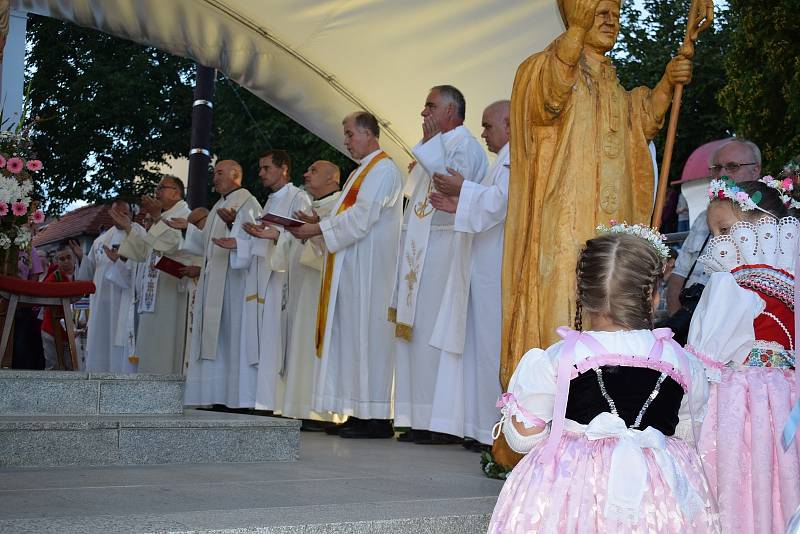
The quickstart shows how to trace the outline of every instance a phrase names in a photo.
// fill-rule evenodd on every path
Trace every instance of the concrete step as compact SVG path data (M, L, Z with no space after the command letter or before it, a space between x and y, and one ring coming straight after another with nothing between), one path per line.
M95 415L136 414L181 414L183 409L184 379L181 375L157 375L98 373L54 371L30 371L0 370L0 416L33 415Z
M187 410L181 415L11 416L0 417L0 466L34 467L83 465L87 466L116 465L294 461L298 458L300 422L295 420L191 410Z
M82 534L160 532L175 534L403 534L411 533L430 534L482 534L486 532L496 498L492 497L454 499L436 499L421 501L387 502L329 505L313 505L272 508L198 511L158 515L148 514L112 515L84 517L34 518L0 521L0 532L50 532L62 534Z

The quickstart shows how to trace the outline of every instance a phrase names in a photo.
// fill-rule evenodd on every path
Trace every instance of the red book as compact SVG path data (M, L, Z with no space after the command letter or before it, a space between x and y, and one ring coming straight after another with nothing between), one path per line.
M259 219L261 220L267 222L285 227L295 227L300 226L304 224L304 222L300 220L288 217L281 216L273 213L268 213Z
M182 278L184 275L180 273L182 268L187 266L163 255L155 265L155 269L156 268L177 278Z

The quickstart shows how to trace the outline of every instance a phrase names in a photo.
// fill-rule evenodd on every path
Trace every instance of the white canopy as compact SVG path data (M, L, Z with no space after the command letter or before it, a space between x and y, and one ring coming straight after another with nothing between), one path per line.
M409 149L422 137L420 112L430 86L450 83L464 92L467 103L467 126L478 136L482 109L491 102L509 97L517 65L531 54L542 49L564 29L554 0L12 0L12 8L57 18L194 59L201 64L214 67L343 152L341 119L358 108L373 112L383 124L382 145L402 167L409 161Z

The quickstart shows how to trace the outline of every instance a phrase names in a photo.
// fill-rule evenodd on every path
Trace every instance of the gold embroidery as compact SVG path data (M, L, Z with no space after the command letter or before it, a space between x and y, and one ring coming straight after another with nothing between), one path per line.
M414 205L414 213L419 219L423 219L433 213L434 209L429 202L429 198L432 191L432 180L430 180L428 185L427 192L424 199L420 202Z
M412 327L409 325L400 323L395 326L395 336L408 342L412 341Z
M396 323L397 321L397 309L393 307L388 308L387 318L389 322Z
M411 241L411 252L406 254L406 262L408 263L409 271L404 277L407 284L407 294L406 298L407 306L411 307L414 290L419 279L418 268L419 270L419 262L421 258L422 251L418 251L415 242Z
M265 299L263 298L259 298L257 294L254 294L247 296L245 300L246 302L250 302L255 300L258 304L265 304Z

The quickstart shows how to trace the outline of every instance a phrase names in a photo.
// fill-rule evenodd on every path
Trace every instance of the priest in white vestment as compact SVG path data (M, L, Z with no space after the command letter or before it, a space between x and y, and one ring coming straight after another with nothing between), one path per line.
M93 243L88 253L84 255L79 247L75 249L80 263L76 279L94 281L96 292L90 296L90 313L87 327L86 370L92 372L135 373L137 368L134 350L135 340L133 326L129 320L134 301L133 278L135 263L119 258L118 248L128 233L116 224L99 236ZM129 203L117 199L111 207L130 221L131 215ZM136 223L130 223L133 232L142 233L145 231ZM116 275L114 266L122 278L116 280L112 274ZM121 263L115 267L115 262Z
M317 316L317 354L321 358L314 393L314 409L350 416L344 427L337 427L338 436L348 438L389 438L393 436L391 395L394 364L393 328L385 316L390 299L402 213L402 181L400 171L379 145L379 125L374 116L366 112L356 112L343 120L345 145L353 158L359 161L359 167L350 175L328 217L318 222L287 229L300 239L309 239L321 234L327 251Z
M189 357L191 350L191 345L192 327L199 277L201 272L201 268L204 263L204 257L192 255L193 260L186 266L180 269L182 280L185 284L187 292L188 302L187 310L186 327L184 335L184 352L182 368L182 374L186 375L188 372ZM208 218L209 210L204 207L199 207L192 210L187 217L188 224L192 224L202 231Z
M335 421L330 412L316 412L312 406L315 377L318 372L320 359L316 357L315 336L317 312L325 255L324 239L319 235L301 244L287 232L280 235L273 261L273 268L287 270L291 277L287 308L289 317L284 372L279 375L277 412L284 416L305 419L301 428L318 430L323 427L310 421ZM311 223L316 223L330 215L341 194L339 168L330 161L320 160L311 164L304 176L305 192L312 197L311 213L297 212L293 216Z
M242 225L247 222L254 222L261 212L261 207L257 199L248 191L241 188L242 168L236 161L224 160L217 163L214 170L214 188L222 196L210 211L207 222L202 230L180 218L169 219L170 227L187 230L180 248L191 254L201 255L204 259L199 280L194 310L191 345L184 403L188 405L222 404L232 408L253 408L255 404L257 363L248 358L243 358L240 348L240 340L246 271L228 268L230 251L214 244L212 239L237 235Z
M188 294L186 282L182 279L155 268L162 256L188 266L197 257L180 249L182 235L180 231L167 225L166 221L173 218L187 218L190 210L184 199L184 186L180 179L174 176L164 175L156 187L155 198L144 196L142 200L142 208L154 221L146 233L142 235L126 230L129 234L120 246L120 254L143 264L137 299L137 323L136 354L139 359L138 372L153 374L182 374L185 339L181 333L186 329ZM112 209L112 216L119 225L125 222Z
M492 444L492 429L498 418L496 402L502 392L499 377L499 364L501 345L501 272L503 253L504 225L508 201L509 159L509 101L503 100L489 105L483 113L483 137L489 150L497 156L485 178L479 183L465 181L461 175L434 175L434 183L437 191L431 195L431 202L436 209L455 214L454 231L472 236L469 278L469 298L466 314L466 337L462 356L442 350L436 384L431 430L476 440L473 450L487 450Z
M413 193L405 212L391 316L396 325L397 368L395 390L395 426L412 428L397 439L422 443L447 443L456 440L449 435L431 432L431 420L441 351L446 350L460 355L463 350L465 324L452 325L448 323L454 308L466 307L469 286L463 283L469 264L469 247L471 239L453 232L454 215L434 209L429 200L433 187L432 176L438 172L457 171L467 180L478 183L485 177L488 163L484 149L464 125L466 103L461 92L451 86L438 86L431 89L423 110L423 140L412 149L417 163L411 171L408 181L414 184Z
M214 239L216 245L230 250L230 268L246 272L244 297L242 301L241 357L258 366L255 408L261 410L275 410L279 375L283 370L285 349L284 338L287 325L286 308L289 291L289 273L284 269L273 269L272 258L281 233L276 227L260 222L245 223L234 237ZM259 158L259 175L263 186L271 191L260 215L274 214L283 217L291 217L295 212L309 209L311 204L307 194L290 182L290 156L285 150L270 150ZM289 234L290 241L297 241Z

